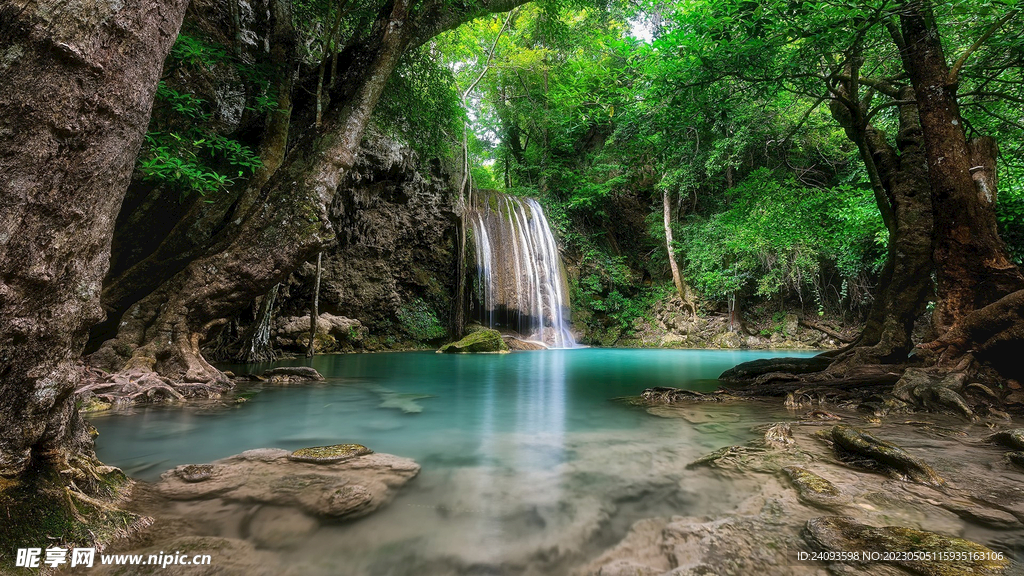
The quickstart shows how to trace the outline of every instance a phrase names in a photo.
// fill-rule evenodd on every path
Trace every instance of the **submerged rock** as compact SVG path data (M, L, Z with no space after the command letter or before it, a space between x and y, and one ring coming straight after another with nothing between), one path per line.
M317 520L299 510L287 507L261 506L247 520L247 528L248 538L262 548L289 548L301 543L319 528L320 524Z
M489 329L485 329L469 334L459 341L447 344L441 347L437 352L444 353L463 353L508 352L509 348L504 341L501 335L497 330Z
M367 454L371 454L373 451L360 444L340 444L334 445L317 447L305 448L294 451L287 457L294 461L322 464L337 463Z
M325 381L325 379L318 371L310 367L278 367L266 371L262 373L261 377L273 382Z
M791 446L795 443L790 425L786 423L776 423L766 429L763 438L764 443L767 447L781 449Z
M812 546L823 551L871 553L876 552L881 554L880 562L896 565L926 576L950 576L962 574L989 575L1001 574L1010 563L1003 554L971 541L907 527L891 526L878 528L859 523L851 517L818 517L810 520L806 524L805 537Z
M848 500L839 489L830 481L804 468L795 466L788 466L783 469L797 488L801 500L813 505L819 506L830 507L845 504Z
M375 454L358 444L314 449L298 457L309 460L296 460L287 450L271 449L252 450L209 464L209 476L199 481L189 480L196 465L181 466L164 474L154 487L157 493L172 500L219 500L225 503L262 504L297 508L312 516L330 518L348 518L366 515L391 500L395 490L417 475L421 468L414 461L386 454Z
M687 402L720 402L721 398L717 395L682 389L669 387L652 387L644 390L640 395L640 403L644 405L658 405L673 404Z
M942 485L946 482L937 475L933 469L921 460L911 455L901 448L878 439L864 432L848 426L839 425L832 428L829 434L834 448L841 458L847 462L870 468L878 469L895 476L930 485Z

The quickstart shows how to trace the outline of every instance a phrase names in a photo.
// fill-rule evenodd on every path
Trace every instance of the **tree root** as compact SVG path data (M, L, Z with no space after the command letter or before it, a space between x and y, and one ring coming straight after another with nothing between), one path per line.
M139 403L168 401L173 402L183 402L193 398L217 398L229 388L216 380L205 382L175 382L154 372L136 367L128 369L124 372L110 373L94 368L87 369L87 376L80 387L76 388L75 395L81 398L93 398L116 405L127 405Z

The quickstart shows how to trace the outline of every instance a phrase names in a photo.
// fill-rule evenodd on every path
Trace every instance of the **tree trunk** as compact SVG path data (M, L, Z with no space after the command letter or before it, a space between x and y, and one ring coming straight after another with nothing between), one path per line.
M107 321L93 329L93 344L89 347L96 347L115 334L122 315L131 306L182 270L192 259L218 251L218 240L229 235L240 215L245 215L260 198L262 188L276 172L284 160L292 114L292 95L296 57L296 39L289 0L273 0L270 4L271 27L269 60L266 67L271 73L271 88L277 97L274 109L268 112L257 150L262 165L254 173L240 194L217 194L211 202L197 200L193 206L178 222L156 250L121 273L105 282L101 300L108 317Z
M668 190L663 190L663 218L666 241L667 254L674 283L678 294L685 308L688 308L693 318L696 319L696 310L689 287L681 275L675 257L673 243L673 237L671 227L671 206Z
M327 215L342 175L353 165L364 132L381 93L406 48L489 11L508 9L523 1L482 0L461 10L426 11L410 18L411 0L396 0L376 23L366 42L346 50L348 64L324 114L321 130L307 129L296 140L280 168L264 187L248 213L237 216L240 223L231 228L215 253L197 259L125 313L116 339L107 342L91 358L109 368L140 376L157 375L176 381L185 392L209 391L230 383L200 356L199 344L216 328L337 238Z
M981 188L972 176L972 166L988 167L994 175L994 145L978 145L975 152L984 156L980 165L973 163L957 101L957 84L951 76L929 1L917 0L905 3L900 16L901 27L907 47L904 62L915 89L927 153L928 175L932 190L935 224L935 244L934 257L937 268L938 300L934 315L934 325L942 333L975 310L982 308L1024 287L1024 278L1010 259L1004 243L998 236L994 207L994 178L986 178L984 168L979 176Z
M99 302L100 284L108 265L112 230L144 135L163 62L177 34L187 4L186 0L138 1L82 5L55 0L0 2L0 32L6 52L20 56L0 62L0 165L0 426L0 475L20 475L33 460L65 460L75 452L91 453L91 441L83 429L71 396L79 377L74 365L84 345L89 326L103 317Z
M108 500L125 495L126 478L118 470L99 466L87 426L78 414L73 395L84 375L77 365L91 325L104 317L99 302L100 285L108 266L114 226L148 122L162 64L180 27L187 2L183 0L68 3L56 0L22 2L0 1L0 36L7 58L0 62L0 257L0 441L0 503L7 513L0 533L7 549L40 545L38 538L49 534L54 546L97 546L121 530L131 530L130 514L114 509Z
M310 314L310 329L309 340L307 348L306 356L312 358L315 354L315 344L319 311L319 296L322 273L322 251L317 256L316 274L312 299Z
M246 363L269 362L277 359L270 337L273 314L275 304L280 285L276 283L267 294L262 297L257 315L248 335L243 341L236 359L241 362Z

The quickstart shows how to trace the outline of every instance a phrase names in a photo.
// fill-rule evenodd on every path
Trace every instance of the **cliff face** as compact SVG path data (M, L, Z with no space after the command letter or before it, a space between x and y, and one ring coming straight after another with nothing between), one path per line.
M456 205L456 185L438 162L421 163L410 148L380 135L373 135L364 142L356 165L339 187L331 212L332 222L338 234L337 245L323 254L323 272L320 294L320 311L357 320L367 329L367 334L352 343L338 342L338 348L375 349L415 347L426 344L434 345L446 337L455 290ZM315 278L315 264L307 263L289 279L287 292L279 313L282 318L307 314ZM274 334L285 339L287 334Z

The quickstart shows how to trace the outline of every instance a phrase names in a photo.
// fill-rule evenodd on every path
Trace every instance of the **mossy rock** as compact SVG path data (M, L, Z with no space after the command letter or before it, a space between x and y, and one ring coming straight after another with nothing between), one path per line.
M184 481L192 483L204 481L212 477L214 468L211 464L192 464L179 467L175 469L175 474Z
M342 462L356 457L372 453L372 450L360 444L338 444L329 446L313 447L300 449L293 452L288 456L290 460L311 463L325 464Z
M1000 575L1010 564L1004 555L975 542L931 532L901 526L874 527L858 523L854 518L833 516L810 519L807 523L805 537L813 547L823 551L873 553L883 554L881 561L927 576L950 576L967 574L980 575ZM884 553L896 553L889 559L885 560ZM945 555L940 559L934 559L938 555Z
M439 349L438 352L443 353L504 353L510 350L504 341L501 335L497 330L489 329L484 329L468 335L456 342L448 344Z
M1024 429L1012 429L998 432L987 437L987 441L1010 448L1016 451L1024 451Z
M830 481L804 468L796 466L789 466L783 468L797 489L801 500L816 506L830 507L845 504L848 500L838 488Z
M935 486L945 485L945 481L928 465L899 447L876 438L860 430L848 426L840 425L832 428L828 435L833 443L833 447L841 459L850 463L882 471L892 476Z

